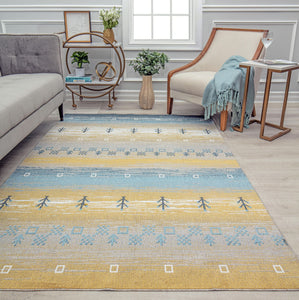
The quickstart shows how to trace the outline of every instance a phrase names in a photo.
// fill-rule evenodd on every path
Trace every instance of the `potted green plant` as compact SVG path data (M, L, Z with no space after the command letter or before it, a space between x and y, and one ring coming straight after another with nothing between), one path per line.
M168 61L168 58L166 54L155 51L149 50L143 50L137 55L136 59L130 62L130 66L132 66L135 72L138 72L142 77L142 86L139 95L139 104L141 108L146 109L150 109L154 106L155 98L154 93L152 85L152 76L159 73L160 69L164 69L165 65Z
M119 22L120 14L120 9L118 9L115 7L111 8L113 9L108 10L102 9L99 14L104 26L104 30L103 35L110 43L113 43L115 39L114 35L113 28L117 26ZM105 40L104 41L105 43L109 43Z
M89 63L88 57L88 53L87 53L83 51L76 51L72 54L71 58L73 58L72 63L77 63L77 67L75 70L76 77L77 76L85 76L85 70L83 67L83 63Z

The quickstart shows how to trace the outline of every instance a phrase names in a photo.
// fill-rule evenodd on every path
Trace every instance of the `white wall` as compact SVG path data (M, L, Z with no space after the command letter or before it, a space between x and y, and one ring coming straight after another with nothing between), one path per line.
M299 0L204 0L202 12L203 20L198 23L202 30L203 42L206 41L213 26L266 28L274 32L274 41L267 53L268 58L281 58L299 61L299 32L298 28L299 10ZM103 30L102 25L97 15L100 9L116 6L122 8L122 4L128 0L42 0L26 0L0 0L0 31L5 33L52 32L59 32L64 31L63 11L70 10L91 10L92 30ZM183 64L187 63L199 54L199 50L195 51L176 50L166 51L161 47L161 51L166 52L170 59L166 70L154 77L154 86L157 99L166 99L166 78L168 71ZM139 89L141 85L141 80L127 64L124 79L117 91L119 98L137 100ZM272 87L273 91L272 96L273 101L282 101L286 76L274 76ZM299 101L299 71L293 73L289 97L289 101ZM116 31L116 39L121 42L126 32L122 32L122 20ZM128 62L135 57L138 51L125 49L125 54ZM91 57L93 62L103 61L108 54L103 52L99 59L98 54L92 53ZM257 99L261 99L262 91L264 87L265 76L262 77Z

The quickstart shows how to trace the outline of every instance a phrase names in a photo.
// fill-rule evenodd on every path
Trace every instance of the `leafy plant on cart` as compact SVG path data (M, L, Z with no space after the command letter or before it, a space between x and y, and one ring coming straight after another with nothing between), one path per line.
M75 63L77 63L78 68L82 68L83 63L90 63L88 59L88 53L87 53L83 51L74 51L71 57L72 59L73 57L72 64Z
M138 72L142 77L142 75L146 76L151 75L158 74L161 68L163 69L165 68L165 64L168 62L168 58L166 54L155 51L154 51L147 49L148 50L143 50L137 55L136 59L130 62L130 66L132 66L135 72Z

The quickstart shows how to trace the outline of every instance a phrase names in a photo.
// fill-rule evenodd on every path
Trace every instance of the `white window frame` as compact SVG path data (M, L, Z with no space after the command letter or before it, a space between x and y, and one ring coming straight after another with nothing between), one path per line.
M189 22L189 34L190 38L181 40L167 39L138 40L134 40L133 19L133 4L134 0L123 0L123 45L125 50L138 50L141 48L155 49L176 50L201 50L202 48L202 0L190 0L190 4L189 11L190 9Z

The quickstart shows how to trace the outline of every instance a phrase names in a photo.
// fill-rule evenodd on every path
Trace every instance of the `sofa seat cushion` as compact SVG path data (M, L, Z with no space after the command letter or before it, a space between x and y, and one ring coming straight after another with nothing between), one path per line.
M0 77L0 137L6 134L11 129L18 125L23 120L37 110L43 105L49 101L55 96L64 90L64 84L62 76L60 74L52 73L36 73L32 74L17 74L4 76Z
M203 97L204 90L208 83L213 79L216 72L206 71L201 71L199 72L180 72L173 75L170 82L170 89L176 91L183 93L191 94L196 96Z

